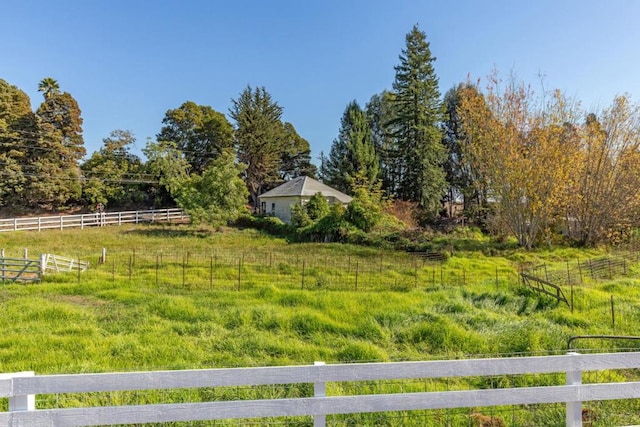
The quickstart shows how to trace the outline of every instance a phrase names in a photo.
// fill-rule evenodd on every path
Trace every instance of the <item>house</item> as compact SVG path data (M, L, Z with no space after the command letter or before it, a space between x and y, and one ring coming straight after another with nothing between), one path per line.
M291 223L291 207L295 204L305 204L311 197L317 193L321 193L326 199L330 205L338 203L345 205L349 203L353 198L320 182L311 178L304 176L300 176L289 181L259 196L260 212L264 214L276 216L286 223Z

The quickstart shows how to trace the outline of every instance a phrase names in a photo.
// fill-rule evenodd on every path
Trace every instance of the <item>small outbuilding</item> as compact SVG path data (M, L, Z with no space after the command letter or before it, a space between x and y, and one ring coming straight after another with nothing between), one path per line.
M286 223L291 223L291 209L294 204L306 204L312 196L318 193L322 194L330 205L339 203L345 205L352 201L351 197L320 182L311 178L304 176L300 176L289 181L259 196L260 212L267 215L272 215L277 217Z

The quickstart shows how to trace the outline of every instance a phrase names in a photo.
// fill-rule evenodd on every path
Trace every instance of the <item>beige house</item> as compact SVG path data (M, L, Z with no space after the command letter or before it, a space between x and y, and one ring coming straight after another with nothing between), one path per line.
M291 207L295 204L305 204L311 197L317 193L321 193L326 199L330 205L338 203L345 205L349 203L353 198L320 182L311 178L305 176L301 176L285 183L259 196L260 208L260 212L264 214L276 216L286 223L291 223Z

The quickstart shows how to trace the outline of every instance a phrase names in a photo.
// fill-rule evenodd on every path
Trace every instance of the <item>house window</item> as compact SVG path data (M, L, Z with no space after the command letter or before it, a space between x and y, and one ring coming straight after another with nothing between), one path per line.
M262 214L266 214L266 202L262 201L264 202L261 202L260 213Z
M274 213L275 213L275 209L276 205L277 204L273 203L271 205L271 212Z

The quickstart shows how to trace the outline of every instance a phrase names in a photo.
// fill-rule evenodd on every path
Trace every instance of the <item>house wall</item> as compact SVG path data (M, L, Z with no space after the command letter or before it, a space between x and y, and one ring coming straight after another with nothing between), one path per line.
M272 215L277 217L287 224L291 223L291 206L296 203L299 203L300 198L296 196L291 196L287 197L276 197L260 198L261 206L264 202L264 213L268 215Z
M291 224L291 208L293 204L299 203L306 204L312 196L288 196L286 197L264 197L266 198L259 197L260 203L260 212L267 215L272 215L277 217L287 224ZM341 202L331 195L330 197L326 197L327 201L330 205Z

